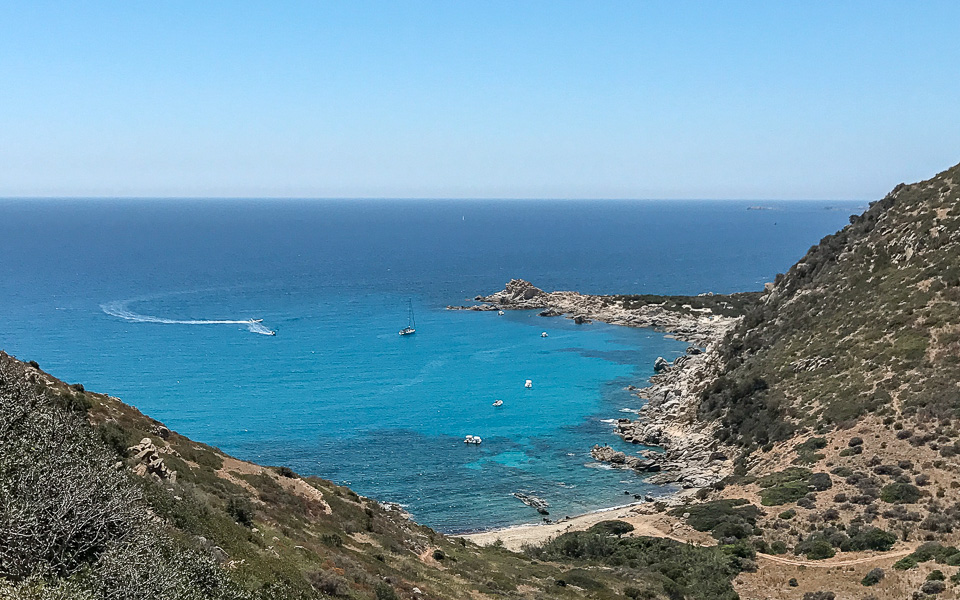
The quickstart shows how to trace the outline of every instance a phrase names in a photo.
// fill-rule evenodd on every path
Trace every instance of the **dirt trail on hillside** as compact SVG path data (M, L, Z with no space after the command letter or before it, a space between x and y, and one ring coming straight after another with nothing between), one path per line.
M820 560L816 561L802 560L795 560L767 554L757 553L756 557L783 564L798 566L829 568L872 562L892 558L899 558L911 554L916 548L886 553L856 559L837 561Z

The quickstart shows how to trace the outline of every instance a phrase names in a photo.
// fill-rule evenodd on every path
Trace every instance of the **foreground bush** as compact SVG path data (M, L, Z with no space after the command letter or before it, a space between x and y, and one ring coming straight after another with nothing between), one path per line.
M33 383L21 364L0 355L0 577L8 595L71 597L160 599L239 598L244 596L210 558L178 545L157 524L135 481L115 466L117 455L86 422L83 407L90 403L77 401L77 390L55 390Z

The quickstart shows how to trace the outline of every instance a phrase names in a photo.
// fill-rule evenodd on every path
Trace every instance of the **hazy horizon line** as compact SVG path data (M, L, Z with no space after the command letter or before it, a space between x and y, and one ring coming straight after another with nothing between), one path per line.
M788 198L738 197L698 198L694 197L672 198L637 197L632 198L574 197L470 197L362 196L186 196L34 196L21 195L17 196L0 196L0 201L23 200L120 200L139 201L162 200L237 201L259 200L272 201L456 201L491 201L532 202L542 201L583 202L870 202L880 199L862 198Z

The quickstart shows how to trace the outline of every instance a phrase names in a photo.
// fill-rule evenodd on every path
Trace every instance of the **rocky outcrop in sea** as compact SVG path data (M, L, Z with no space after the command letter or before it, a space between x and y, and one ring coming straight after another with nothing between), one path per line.
M632 327L648 327L667 332L673 337L704 347L707 343L720 339L739 319L714 314L708 309L696 309L688 307L686 311L668 310L661 304L648 304L635 308L627 308L609 296L587 295L571 291L546 292L523 279L511 279L503 290L487 296L476 296L473 300L479 304L460 306L447 306L452 310L494 311L501 310L538 310L541 317L566 316L581 325L594 321Z

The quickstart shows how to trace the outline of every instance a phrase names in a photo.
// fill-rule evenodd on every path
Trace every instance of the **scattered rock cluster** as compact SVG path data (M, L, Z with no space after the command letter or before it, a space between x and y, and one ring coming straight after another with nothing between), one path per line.
M647 472L657 472L647 481L658 484L676 483L685 488L707 487L732 472L733 464L726 457L731 453L720 446L709 426L696 419L696 408L701 387L710 380L717 367L714 362L711 343L706 352L690 352L658 370L659 374L652 377L650 386L639 390L638 395L649 400L638 413L637 420L619 419L614 431L628 442L664 448L662 453L640 451L639 465ZM647 461L652 461L656 469L647 468Z
M140 443L127 449L137 464L133 468L134 472L142 476L149 473L155 477L160 481L166 481L175 482L177 474L176 471L169 469L164 463L159 451L150 438L143 438Z

